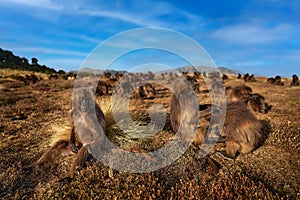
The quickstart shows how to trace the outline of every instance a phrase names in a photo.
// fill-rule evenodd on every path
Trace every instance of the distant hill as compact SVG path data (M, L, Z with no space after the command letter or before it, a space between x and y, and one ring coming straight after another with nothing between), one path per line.
M36 58L32 58L31 61L31 65L29 62L27 58L23 57L22 58L13 54L12 52L7 50L2 50L4 49L0 48L0 68L5 68L21 70L37 72L45 73L49 74L53 73L57 73L55 69L47 67L48 66L38 64L38 59Z
M193 72L198 71L202 72L204 71L209 73L210 72L215 70L216 68L211 67L199 66L193 67L195 66L184 66L186 67L182 67L176 68L174 69L180 72ZM240 71L236 70L232 70L225 67L218 67L218 69L221 73L228 74L236 74L241 73ZM170 72L173 70L165 70L163 71L156 72L159 73Z
M85 74L90 75L102 75L104 72L104 70L91 68L87 67L83 68L77 71L77 73L85 75ZM112 74L113 75L117 73L117 72L126 73L128 72L126 71L119 71L110 69L106 69L105 72L108 72Z

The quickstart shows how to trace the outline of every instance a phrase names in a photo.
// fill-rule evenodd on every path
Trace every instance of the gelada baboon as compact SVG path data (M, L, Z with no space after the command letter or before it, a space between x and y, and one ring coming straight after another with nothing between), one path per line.
M96 95L103 96L105 96L109 94L109 90L108 89L109 87L107 83L103 81L99 81L97 85L96 91Z
M200 85L197 81L195 77L187 76L186 79L189 84L191 84L192 87L196 93L200 93Z
M156 93L156 91L152 84L148 83L147 83L143 85L138 87L137 88L134 92L133 94L133 98L154 98Z
M247 99L250 105L250 106L254 112L259 112L265 114L270 110L272 106L270 106L266 103L265 102L265 98L261 95L256 93L254 94L249 94L249 95L248 99Z
M283 86L284 84L282 81L280 76L275 76L274 83L274 84L279 86Z
M174 131L179 133L179 136L183 138L186 142L192 142L194 138L194 134L196 130L196 127L198 123L198 101L196 96L193 90L188 83L182 80L178 80L173 86L174 93L172 95L170 109L170 117L171 125Z
M292 77L291 87L292 86L299 86L299 79L297 75L295 73Z
M246 107L244 103L237 101L239 102L232 102L228 103L226 112L226 116L223 129L221 134L221 138L225 138L226 152L227 156L236 157L240 153L244 154L249 153L255 149L262 142L264 138L262 132L262 125L261 123L250 110ZM203 114L200 114L200 117L207 118L211 113L210 109L202 111Z
M222 80L224 81L229 79L228 75L224 74L222 76Z
M243 84L235 86L227 86L225 89L226 96L232 101L241 101L249 96L252 92L252 91L251 87L247 86Z
M83 91L78 91L80 97L78 99L77 103L74 103L72 110L70 113L70 122L71 128L66 129L65 133L56 138L57 141L54 144L35 164L36 168L42 165L51 163L59 156L63 154L71 154L72 152L78 155L73 163L69 173L72 177L77 167L82 167L87 158L90 153L86 145L88 145L93 142L101 148L101 146L104 142L105 138L104 135L106 131L106 125L104 115L102 111L98 105L93 100L91 92L86 90L81 90Z
M281 76L277 76L279 75L275 76L275 78L271 78L273 77L267 79L267 82L271 84L279 86L283 86L284 84L281 80Z

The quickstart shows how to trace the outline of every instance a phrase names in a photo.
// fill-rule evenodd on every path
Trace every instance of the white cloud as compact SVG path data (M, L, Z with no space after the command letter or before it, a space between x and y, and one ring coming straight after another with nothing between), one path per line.
M19 52L31 53L42 54L49 54L60 55L73 56L77 56L84 57L88 55L88 53L82 52L73 51L67 50L62 50L46 48L32 47L19 47L15 48L14 47L14 51Z
M255 24L238 24L240 25L235 25L226 27L218 30L213 33L211 37L228 42L234 44L248 45L255 44L269 44L273 42L281 41L282 40L286 40L289 36L289 35L293 30L293 26L292 26L288 24L280 24L276 26L272 27L268 28L270 27L255 26Z
M5 0L8 2L19 4L27 6L36 7L45 8L43 9L58 10L62 10L64 6L53 3L53 1L49 0Z

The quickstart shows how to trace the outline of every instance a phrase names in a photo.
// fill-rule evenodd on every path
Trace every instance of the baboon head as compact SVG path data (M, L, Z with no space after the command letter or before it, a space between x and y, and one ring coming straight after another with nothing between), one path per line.
M253 110L253 111L258 112L265 114L271 109L271 105L270 107L266 102L265 104L265 99L262 95L258 94L250 94L249 97L249 101L250 105Z
M108 95L108 85L103 81L99 81L96 89L96 93L97 95L102 96Z
M242 85L232 86L227 86L225 89L226 96L232 101L240 101L248 97L252 92L252 91L251 87L247 86L243 84Z

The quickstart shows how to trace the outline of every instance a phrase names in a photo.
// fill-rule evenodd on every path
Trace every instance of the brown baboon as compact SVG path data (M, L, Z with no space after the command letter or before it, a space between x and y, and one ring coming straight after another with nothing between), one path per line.
M232 101L240 101L248 97L252 92L252 91L251 87L247 86L243 84L234 87L230 86L227 86L225 89L226 96Z
M281 77L279 76L275 76L274 83L274 84L279 86L283 86L285 84L281 81Z
M56 74L52 74L48 76L48 79L51 80L55 79L59 79L59 76Z
M187 78L188 74L188 72L182 72L182 76L186 78Z
M240 102L231 102L227 104L226 116L223 129L221 134L221 138L225 138L226 154L231 157L236 157L238 153L244 154L249 153L255 149L261 143L264 138L262 132L262 125L252 112L246 107L244 103ZM201 111L208 114L201 115L199 116L205 118L210 115L209 109L208 112Z
M224 74L222 76L222 80L224 81L229 79L228 75Z
M256 82L254 75L254 74L249 75L248 73L244 75L244 82Z
M184 81L182 80L178 80L174 86L174 92L172 95L170 109L170 117L171 125L173 129L176 134L178 132L180 137L183 137L185 141L192 142L194 139L193 133L195 127L193 127L194 123L198 123L198 108L197 110L198 103L197 98L194 93L193 89Z
M109 72L104 72L104 77L108 79L112 78L111 77L111 73Z
M281 77L280 76L276 76L275 78L272 77L267 79L267 82L271 84L279 86L283 86L284 84L283 82L282 84Z
M292 86L299 86L299 79L297 75L295 73L292 77L291 87Z
M71 72L70 73L64 74L63 77L65 80L74 80L76 77L78 75Z
M245 83L246 82L247 82L249 78L249 73L245 73L247 74L244 74L244 79L243 77Z
M90 153L86 146L93 142L101 147L104 142L104 135L106 131L106 125L104 115L100 107L96 104L92 98L91 91L83 90L80 95L77 102L73 105L73 109L70 113L70 120L71 128L65 130L64 134L59 136L54 144L35 164L36 167L39 167L44 164L48 163L52 163L59 155L66 154L77 153L77 156L71 167L70 174L72 177L77 167L82 167L87 158ZM94 116L98 117L95 123Z
M195 79L199 79L201 76L201 72L194 72L194 77Z
M265 99L262 95L258 94L249 94L249 96L248 100L251 107L253 111L258 112L265 114L266 113L270 110L272 106L269 106L266 102L265 104Z
M133 98L154 98L155 94L156 94L156 90L155 89L152 85L153 84L147 83L142 86L136 87L138 88L134 91Z
M254 115L243 103L239 102L232 102L227 105L227 109L225 121L222 136L226 137L226 152L228 156L235 157L239 151L239 153L249 153L253 150L259 145L263 138L262 132L262 125L258 119Z
M270 84L274 84L275 80L273 77L271 77L267 79L267 82Z
M103 96L105 96L109 94L108 89L109 88L106 82L102 81L99 81L96 89L96 95Z
M189 84L191 84L192 87L196 93L200 93L200 85L195 78L196 77L187 76L186 79Z
M43 79L41 78L40 78L33 74L29 75L24 76L26 77L18 76L16 78L16 79L25 83L25 85L34 84L40 81L41 80Z
M237 79L241 79L242 77L243 76L239 73L237 77Z

